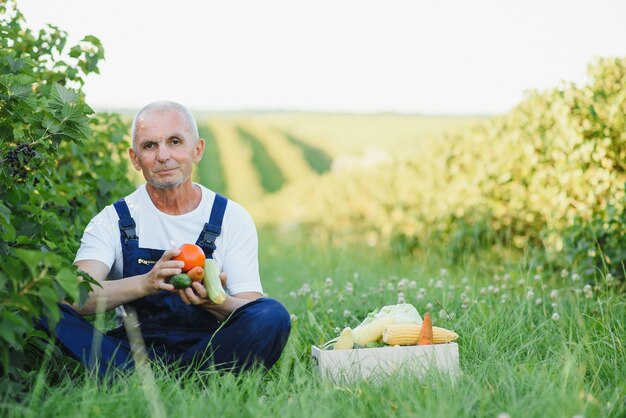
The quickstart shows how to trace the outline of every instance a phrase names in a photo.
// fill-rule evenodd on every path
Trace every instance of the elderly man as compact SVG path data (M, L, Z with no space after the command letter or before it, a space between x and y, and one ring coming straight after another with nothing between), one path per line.
M122 324L106 334L101 334L81 316L117 308L119 320L125 315L125 308L131 307L136 314L149 357L169 364L226 369L238 372L256 364L269 368L277 361L286 343L290 330L290 319L285 307L275 300L263 297L258 268L258 243L255 226L249 214L239 205L192 181L193 165L202 159L205 143L199 136L194 118L187 108L177 103L161 101L149 104L138 112L132 123L132 144L129 154L133 166L142 172L146 182L130 195L107 207L90 222L85 231L75 261L76 266L100 282L102 288L95 287L82 308L61 305L62 318L58 326L51 331L45 318L39 324L53 334L66 353L90 367L97 365L99 374L104 375L112 369L129 369L134 366L128 337ZM203 249L207 258L213 258L221 268L228 296L223 304L212 304L203 285L195 282L190 288L176 289L166 280L181 271L184 262L173 260L179 253L178 247L185 243L196 243ZM94 341L101 341L99 347L91 347Z

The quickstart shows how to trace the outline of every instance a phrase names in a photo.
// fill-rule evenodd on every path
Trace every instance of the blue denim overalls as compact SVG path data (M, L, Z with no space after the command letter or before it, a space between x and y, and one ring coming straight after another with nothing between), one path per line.
M176 364L182 366L195 364L200 368L213 367L239 372L257 363L269 368L278 360L288 338L290 330L290 317L284 306L274 299L260 298L237 309L223 324L201 307L184 304L177 293L163 291L125 304L134 309L137 315L141 331L151 359L158 359L166 364ZM123 326L102 334L68 305L60 304L62 318L56 329L50 330L46 319L42 318L37 324L54 335L61 348L68 354L90 368L97 368L99 376L104 376L110 369L125 370L134 368L129 342ZM123 278L146 274L165 251L139 247L134 223L124 199L113 204L119 216L120 237L123 253ZM212 258L216 238L221 234L221 226L227 202L223 196L216 194L209 221L204 226L196 243L204 250L206 257ZM95 351L93 341L102 341Z

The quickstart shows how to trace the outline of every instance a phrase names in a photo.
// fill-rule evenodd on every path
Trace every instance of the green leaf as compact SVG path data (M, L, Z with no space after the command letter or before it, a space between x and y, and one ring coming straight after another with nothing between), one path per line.
M77 95L74 91L64 87L57 83L54 83L53 88L51 94L52 100L56 100L62 104L67 104L67 103L71 104L77 102Z
M30 95L32 91L32 87L31 86L19 85L13 85L15 86L11 86L8 90L9 96L17 98L24 98Z
M68 268L62 268L56 276L56 280L63 289L72 300L76 300L79 295L79 284L78 280L76 276L72 270Z
M81 46L79 45L75 45L70 49L69 56L73 58L75 58L79 57L82 53L83 52Z

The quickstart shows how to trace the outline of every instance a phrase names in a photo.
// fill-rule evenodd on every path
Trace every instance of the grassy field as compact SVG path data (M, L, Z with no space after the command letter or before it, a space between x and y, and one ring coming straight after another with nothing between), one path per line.
M575 271L543 271L531 256L517 253L508 248L479 249L452 262L449 247L425 247L415 254L393 255L384 244L328 246L290 224L279 229L259 228L260 267L265 293L283 302L292 315L292 332L283 356L270 372L254 371L238 376L213 372L169 371L153 364L148 372L141 370L108 385L100 382L74 363L61 366L47 357L42 368L33 372L31 385L23 388L4 386L0 392L0 416L12 417L83 416L146 416L327 417L399 416L488 417L622 417L626 415L626 353L624 349L626 308L624 284L600 271L592 277ZM307 115L293 114L210 118L200 125L200 133L207 141L207 152L196 173L198 181L244 204L276 196L282 191L297 197L290 186L313 184L318 188L338 182L337 161L357 165L367 162L366 148L376 147L395 160L420 154L424 144L471 125L473 118L425 118L394 115L365 116ZM434 373L421 382L406 374L382 382L334 383L321 380L310 357L311 348L335 337L344 326L355 326L373 309L401 302L412 303L420 313L430 312L436 325L458 332L461 376L455 382ZM395 190L405 177L399 175L397 185L365 184L374 190ZM312 189L301 200L309 202L314 194ZM349 183L346 191L360 195ZM405 187L391 193L406 195ZM346 206L347 193L340 196Z
M139 372L106 386L78 368L68 368L56 379L47 364L38 374L24 398L16 399L7 387L0 396L0 415L8 417L87 416L234 416L331 417L395 416L574 417L625 416L626 356L624 349L626 300L608 277L588 285L573 272L564 271L556 274L538 271L528 259L513 260L487 252L452 266L444 254L435 251L415 257L392 258L361 247L332 248L311 247L301 238L260 230L261 268L266 293L282 301L292 314L292 334L282 358L269 373L257 371L237 376L205 372L170 373L153 365L154 379ZM310 347L336 336L339 328L357 325L368 311L403 299L415 305L420 313L432 312L434 324L455 330L459 337L461 377L455 382L434 374L421 382L404 375L380 384L365 382L347 385L321 381L310 359Z

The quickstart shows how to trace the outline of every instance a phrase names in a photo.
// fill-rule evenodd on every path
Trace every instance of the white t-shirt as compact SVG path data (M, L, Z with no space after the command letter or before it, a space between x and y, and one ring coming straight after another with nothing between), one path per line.
M168 215L157 209L150 198L144 185L125 198L131 217L135 220L139 247L165 250L178 247L185 243L195 243L204 225L208 222L216 193L201 185L202 199L197 208L189 213L181 215ZM256 292L263 293L258 266L258 240L256 228L251 217L243 207L229 199L224 215L221 233L215 241L217 248L212 255L221 270L227 273L227 290L230 295L244 292ZM123 259L118 222L119 217L113 205L109 205L90 221L84 232L75 261L88 260L96 260L106 264L110 269L108 279L122 278L123 272Z

